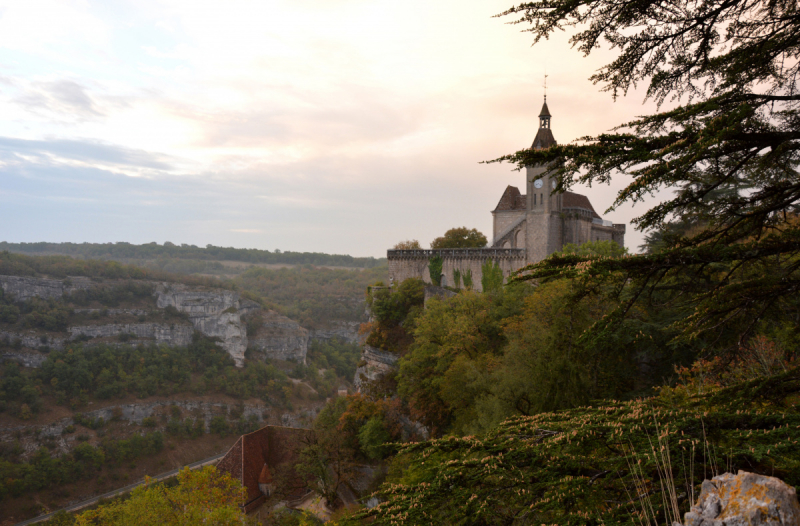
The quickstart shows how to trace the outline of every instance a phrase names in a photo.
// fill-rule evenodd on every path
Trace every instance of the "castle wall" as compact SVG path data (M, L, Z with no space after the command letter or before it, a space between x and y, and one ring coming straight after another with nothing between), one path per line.
M492 212L494 220L493 223L493 238L497 241L499 235L521 218L525 216L526 212L525 210L505 210L499 211Z
M420 278L426 283L431 283L428 263L430 258L437 255L443 258L443 285L454 286L454 271L459 270L462 275L467 271L472 271L473 290L481 291L482 266L488 259L497 262L506 278L526 264L524 249L502 249L488 248L486 249L451 249L429 250L387 250L387 255L390 279L394 282L398 283L410 278Z

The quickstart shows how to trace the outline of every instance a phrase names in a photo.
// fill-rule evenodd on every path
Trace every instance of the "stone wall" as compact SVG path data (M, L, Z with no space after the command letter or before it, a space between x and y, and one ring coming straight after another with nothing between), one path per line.
M492 260L498 263L506 279L512 273L525 265L525 249L485 248L483 249L450 249L428 250L388 250L387 255L390 279L394 282L401 282L409 278L421 278L425 283L432 284L428 268L428 263L431 257L438 256L443 258L443 273L445 277L442 284L452 286L454 270L459 270L463 276L466 270L471 270L474 290L481 291L482 265L488 260Z

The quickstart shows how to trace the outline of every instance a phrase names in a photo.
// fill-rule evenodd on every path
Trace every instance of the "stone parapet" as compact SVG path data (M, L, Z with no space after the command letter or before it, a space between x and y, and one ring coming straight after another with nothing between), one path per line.
M461 259L493 260L500 259L525 259L525 249L517 248L459 248L457 249L417 249L399 250L393 249L387 250L387 259L430 259L431 257L438 256L444 259L452 258Z

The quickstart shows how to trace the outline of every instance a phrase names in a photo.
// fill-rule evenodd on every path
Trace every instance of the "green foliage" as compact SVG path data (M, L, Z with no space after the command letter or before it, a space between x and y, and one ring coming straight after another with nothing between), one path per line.
M134 435L127 440L104 439L99 446L94 447L86 443L78 444L70 453L57 457L52 457L45 447L40 449L26 462L10 462L0 458L0 501L7 497L16 498L28 493L80 480L86 480L95 477L97 472L107 466L117 466L124 462L141 457L156 454L163 449L163 438L160 433L156 432L145 435Z
M498 263L497 263L492 260L487 260L481 265L482 272L481 283L483 292L487 293L499 291L502 288L504 280L503 272Z
M411 338L409 332L413 329L414 321L421 313L424 302L424 282L420 279L412 278L402 282L395 289L381 288L372 289L367 301L375 321L366 343L374 347L395 352L402 353L408 345Z
M434 256L429 259L428 265L428 269L431 281L433 285L437 286L441 286L441 282L443 265L443 259L439 256Z
M240 507L246 495L246 490L226 472L218 471L214 466L207 466L195 471L185 468L178 473L178 484L174 486L150 482L134 489L128 499L116 500L80 514L76 517L76 524L80 526L98 525L109 526L121 526L145 524L157 524L175 526L192 526L198 524L213 524L219 526L238 526L246 523L246 516Z
M298 463L295 467L298 474L305 479L308 487L316 491L331 505L336 501L338 491L341 485L349 483L355 478L357 472L356 457L358 445L351 435L339 431L339 419L347 409L348 401L347 397L339 397L328 403L318 415L313 425L314 433L306 439L298 456Z
M503 331L503 320L520 311L523 297L533 289L523 286L507 287L494 296L467 291L445 301L433 299L428 302L425 310L415 322L414 339L407 354L400 360L397 378L399 395L408 405L412 419L422 422L436 437L450 430L463 433L476 418L475 401L488 393L490 380L489 374L497 365L507 341Z
M569 243L562 246L561 254L573 254L582 257L620 257L628 254L627 248L619 246L615 241L589 241L581 245L577 245Z
M123 303L133 303L143 301L141 300L151 301L155 286L151 283L138 283L134 281L127 281L122 283L115 283L111 285L97 285L88 289L75 291L66 300L80 306L87 306L95 302L106 307L116 307Z
M336 375L348 379L352 379L354 375L361 352L360 348L357 344L353 344L335 338L330 340L312 340L308 350L307 360L312 368L321 369L333 369Z
M487 246L487 237L476 229L468 229L467 227L451 228L441 237L434 239L431 243L431 249L458 248L481 248Z
M457 289L461 289L461 271L458 269L454 269L453 272L453 287Z
M391 440L391 436L386 427L384 420L382 416L374 416L367 421L360 429L358 435L359 442L361 449L368 458L375 460L379 460L385 456L385 444Z
M232 282L242 291L246 291L268 299L277 306L288 316L299 322L302 326L310 328L322 326L327 322L337 320L363 321L364 303L364 290L375 281L386 279L388 267L382 266L361 270L332 269L305 266L301 267L273 269L259 268L251 268L235 278Z
M266 401L281 404L285 402L286 375L273 366L262 362L248 362L244 368L236 368L227 352L218 348L214 342L198 337L186 348L171 348L164 346L112 347L101 345L84 348L79 345L65 350L51 352L39 368L23 374L15 362L4 364L0 378L0 409L4 406L17 417L20 413L22 404L27 404L33 413L40 411L42 404L40 397L42 393L53 394L61 404L81 405L89 394L98 399L120 398L130 394L142 397L187 392L201 393L217 392L240 398L258 397Z
M792 486L800 483L800 449L795 445L800 418L796 403L800 390L800 371L795 370L723 389L712 397L695 396L686 405L666 407L658 398L625 402L605 401L592 406L510 419L485 436L449 437L403 446L396 462L402 466L378 493L384 502L355 519L370 518L376 526L394 524L397 516L403 516L403 524L557 524L581 526L588 524L640 524L641 504L654 507L657 524L668 523L662 484L673 480L678 494L698 495L700 482L717 473L742 469L779 477ZM644 504L637 501L633 466L644 479ZM692 499L683 498L680 513L687 511Z
M464 271L463 276L464 288L467 290L472 290L473 286L473 282L472 271L471 269L466 269L468 270Z

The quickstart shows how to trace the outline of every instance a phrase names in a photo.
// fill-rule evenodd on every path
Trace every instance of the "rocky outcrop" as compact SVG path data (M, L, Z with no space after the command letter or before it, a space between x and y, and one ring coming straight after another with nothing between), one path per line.
M38 334L32 331L25 333L19 333L0 331L0 343L9 346L14 346L15 342L19 342L19 346L31 349L38 349L45 348L58 350L62 350L66 339L47 335Z
M353 382L358 392L361 392L362 384L368 382L377 380L387 373L396 369L396 364L399 359L399 355L391 352L381 350L364 344L359 365L356 371Z
M454 297L458 294L457 293L445 288L432 285L425 285L424 292L424 305L427 306L427 304L431 299L435 298L441 301Z
M324 340L339 339L354 344L363 344L367 336L359 334L360 322L346 321L337 321L332 323L330 327L323 329L314 329L309 331L309 339L314 340Z
M146 417L157 417L158 427L165 425L165 421L172 418L173 406L180 410L180 419L201 419L205 425L206 432L209 432L211 419L217 416L221 416L231 423L241 419L255 419L261 426L267 424L298 428L309 427L321 409L322 404L294 412L284 413L263 403L245 403L238 407L234 404L196 400L164 400L151 402L114 405L82 413L84 420L95 421L102 418L104 422L117 421L133 425L141 425ZM44 446L47 440L56 440L57 453L67 453L76 443L76 436L81 432L66 433L66 428L71 425L75 426L75 418L67 417L42 425L30 425L0 426L0 443L13 443L19 436L24 453L23 457L28 457Z
M77 314L92 314L96 313L111 316L123 315L144 316L148 315L148 311L143 309L114 309L116 308L100 309L85 308L83 309L73 309L73 312Z
M179 311L188 314L190 320L196 329L206 336L219 338L222 346L234 360L237 367L242 367L244 363L244 354L247 347L247 340L246 329L241 320L239 294L232 291L224 290L204 291L192 290L183 285L162 283L156 287L157 303L158 308L173 307Z
M684 520L685 526L800 526L800 508L795 489L776 478L747 472L739 471L737 475L726 473L703 482L700 495L697 502L685 516Z
M0 278L0 286L3 290L4 294L12 296L15 301L24 301L34 297L39 297L45 299L53 298L60 299L65 293L68 294L78 290L82 290L89 289L92 285L90 278L80 277L71 277L64 280L41 278L10 276L2 275Z
M0 363L7 361L14 361L26 367L36 368L41 366L48 356L41 352L24 349L14 350L3 352L0 356Z
M260 325L257 333L249 338L248 344L251 351L267 359L290 360L305 364L306 360L309 338L309 332L294 321L273 311L258 313Z
M108 338L126 334L132 335L139 339L153 339L159 344L170 346L186 346L190 344L194 330L192 326L184 325L171 325L151 323L140 323L136 324L112 324L69 327L70 338L75 339L81 336L92 338Z

